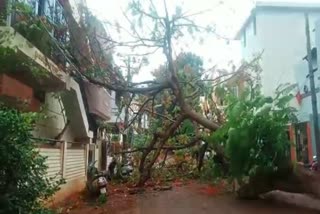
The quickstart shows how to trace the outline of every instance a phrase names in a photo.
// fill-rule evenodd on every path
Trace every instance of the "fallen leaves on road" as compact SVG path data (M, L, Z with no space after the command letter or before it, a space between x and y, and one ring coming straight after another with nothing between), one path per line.
M222 182L216 185L211 185L211 184L204 187L200 190L200 192L206 195L210 196L214 196L224 193L226 189L225 188L225 183Z

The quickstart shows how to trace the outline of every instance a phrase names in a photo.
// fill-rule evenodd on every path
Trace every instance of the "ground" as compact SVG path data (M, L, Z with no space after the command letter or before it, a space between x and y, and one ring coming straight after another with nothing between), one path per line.
M70 201L71 206L67 206L61 213L78 214L100 214L104 213L119 214L192 214L196 213L203 214L215 213L220 214L231 214L235 213L240 214L248 214L252 213L267 214L271 213L274 214L312 214L317 212L309 211L277 204L271 204L271 202L261 201L243 201L235 199L231 194L220 194L218 188L193 182L186 185L174 185L172 190L158 192L154 191L148 191L142 194L131 195L122 187L117 188L113 187L112 189L107 203L103 205L98 205L95 203L84 202L83 198L76 202Z

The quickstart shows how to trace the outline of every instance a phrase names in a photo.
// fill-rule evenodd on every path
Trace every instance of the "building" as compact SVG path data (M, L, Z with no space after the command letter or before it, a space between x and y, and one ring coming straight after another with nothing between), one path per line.
M209 100L204 96L200 96L200 105L203 115L211 120L217 121L219 123L223 123L225 119L224 111L227 106L226 100L226 96L230 93L239 98L245 91L248 85L250 84L251 80L250 76L244 72L238 72L233 74L227 75L221 78L218 78L218 81L213 84L218 86L214 87ZM222 76L224 75L219 74Z
M251 13L237 34L236 39L241 40L243 60L250 61L254 56L262 53L261 60L262 73L261 75L262 91L263 95L272 96L279 85L288 83L293 89L292 93L297 97L291 101L291 106L295 107L298 111L297 115L299 123L290 128L290 137L296 143L296 147L292 151L293 157L299 161L311 161L316 152L313 132L310 92L308 90L309 84L307 63L304 59L306 55L306 36L305 13L309 16L311 40L311 46L314 47L318 46L320 36L318 31L317 22L320 18L320 4L304 2L298 3L262 2L257 2ZM319 87L319 75L316 71L315 76L316 87ZM316 57L316 49L313 49L314 55ZM320 98L318 93L318 100Z
M305 19L304 14L308 12L310 20L310 30L314 31L316 20L320 18L320 4L313 4L304 2L298 3L257 2L251 13L237 34L235 38L241 41L242 55L244 60L249 61L256 55L262 53L261 66L263 71L261 75L262 85L262 93L269 96L274 94L276 88L281 84L287 83L296 84L296 78L294 72L294 66L306 53ZM315 36L311 33L311 39L313 46L315 43Z
M305 53L300 60L295 63L294 72L296 80L296 90L297 88L296 99L298 104L297 111L298 124L296 124L292 134L294 137L296 144L296 156L297 160L306 161L308 160L310 162L316 154L316 144L314 134L314 125L313 118L311 97L310 86L308 63L307 58ZM319 60L317 56L317 51L320 47L320 19L315 24L314 34L313 32L311 33L315 35L315 47L314 45L311 52L312 58L312 66L314 70L314 78L316 90L318 111L320 110L320 103L319 105L320 96L319 92L320 90L319 86L320 74L318 68Z
M56 201L63 200L71 194L84 188L86 179L86 170L89 162L99 159L100 149L98 137L99 123L112 119L111 102L111 92L99 86L72 77L72 63L60 47L70 42L67 23L63 15L64 8L60 5L58 0L35 0L31 1L25 0L14 6L21 10L13 10L8 13L8 0L0 2L0 80L0 100L7 105L24 111L43 112L47 117L38 122L33 132L35 142L39 147L40 154L47 156L48 177L63 178L67 181L55 197ZM29 27L34 25L38 27Z

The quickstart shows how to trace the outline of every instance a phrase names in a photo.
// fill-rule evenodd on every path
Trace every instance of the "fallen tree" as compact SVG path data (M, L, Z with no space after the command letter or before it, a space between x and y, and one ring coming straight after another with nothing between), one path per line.
M278 93L278 97L273 98L261 96L254 84L254 79L249 78L251 87L245 97L240 100L230 100L230 105L224 118L211 97L212 89L223 83L230 77L243 73L249 74L253 71L259 71L259 56L248 63L244 63L237 70L221 75L213 79L208 79L203 71L198 70L199 66L194 66L191 59L187 60L182 60L175 56L173 45L187 33L196 36L195 32L204 32L217 35L213 28L200 26L195 23L192 17L202 13L185 13L178 6L174 14L170 14L165 0L162 5L163 11L158 9L152 0L143 4L138 0L131 1L127 12L132 12L130 17L124 12L126 18L132 30L130 34L133 40L128 42L117 42L103 35L88 35L84 24L79 27L70 15L70 6L67 1L60 1L65 8L65 16L70 18L68 22L71 36L73 43L74 58L81 69L73 72L75 76L111 90L131 95L125 104L129 108L133 101L139 104L137 111L133 111L135 115L128 124L134 125L142 114L148 114L152 125L144 146L130 152L141 152L139 167L140 178L137 185L142 187L150 177L154 164L163 150L176 150L195 146L199 146L201 140L206 141L208 145L215 153L214 158L216 166L223 172L223 176L236 180L239 185L238 192L240 197L255 198L260 194L275 189L286 189L292 191L300 191L301 180L295 178L289 155L289 143L285 133L292 111L287 105L291 98L282 92ZM106 63L106 57L95 56L98 47L104 47L100 41L104 41L115 47L120 46L130 47L134 51L141 47L151 49L150 53L161 49L165 56L165 64L156 71L154 80L137 83L127 82L122 78L115 78L119 73L115 72L116 67ZM211 109L210 115L199 107L199 98L202 94L209 100ZM91 75L86 72L92 68L99 69L103 76ZM277 181L285 179L292 185L284 185ZM142 134L146 131L137 126L137 132ZM100 46L93 42L94 38L99 38ZM210 87L205 87L204 82L209 83ZM182 131L182 127L188 127L187 131ZM145 23L149 28L141 28ZM290 186L295 188L281 188L285 186ZM78 35L77 31L86 31ZM98 33L91 29L90 33ZM138 99L132 99L139 94ZM121 30L122 26L116 26ZM81 50L75 48L81 46ZM215 72L212 68L209 72ZM159 111L158 105L162 106Z

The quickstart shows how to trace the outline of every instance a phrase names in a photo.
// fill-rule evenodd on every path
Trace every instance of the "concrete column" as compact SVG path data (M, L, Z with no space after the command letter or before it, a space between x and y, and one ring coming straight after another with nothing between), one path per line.
M87 143L84 145L84 149L85 161L85 172L87 172L88 168L88 160L90 147L90 143L91 142Z
M65 141L64 140L61 144L61 149L62 159L61 163L62 171L62 178L65 178L66 172L66 165L67 151L67 147L68 143Z

